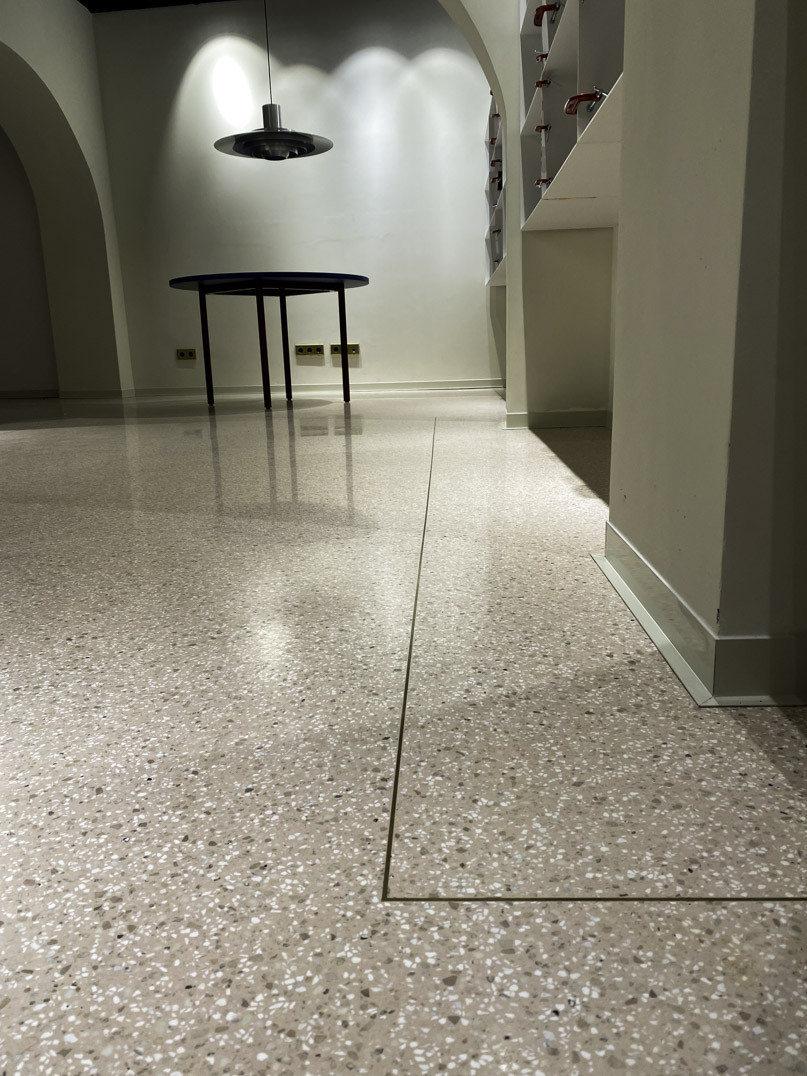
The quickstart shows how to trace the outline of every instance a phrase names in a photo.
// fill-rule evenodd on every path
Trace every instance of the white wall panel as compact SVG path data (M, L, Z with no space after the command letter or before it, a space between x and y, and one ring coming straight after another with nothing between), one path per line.
M204 382L200 358L193 367L175 362L175 348L200 344L196 298L167 288L169 277L194 273L260 270L342 271L370 276L370 287L348 294L349 337L361 344L361 364L351 374L355 384L499 377L491 367L484 286L485 170L484 132L490 97L486 78L458 30L435 0L327 3L269 5L274 98L282 107L284 124L331 137L336 148L316 158L277 163L232 158L212 149L217 137L260 125L260 105L268 99L261 5L245 1L101 15L95 22L136 384L141 389L189 388ZM209 303L215 382L220 386L257 385L259 377L254 300L213 297ZM331 343L338 339L335 298L326 295L289 301L291 343ZM293 365L295 383L337 383L339 374L327 355L322 365ZM279 378L279 331L276 303L267 301L272 379Z

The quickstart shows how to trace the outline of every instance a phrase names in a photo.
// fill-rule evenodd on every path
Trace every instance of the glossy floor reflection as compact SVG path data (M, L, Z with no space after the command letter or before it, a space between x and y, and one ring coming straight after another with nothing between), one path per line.
M0 403L3 574L2 855L0 1070L10 1074L409 1074L442 1072L528 1074L805 1072L805 903L776 900L803 888L804 711L697 711L587 556L603 546L605 431L565 431L546 438L502 428L503 404L493 392L357 396L351 405L313 397L265 414L257 398L222 400L212 418L198 401ZM401 714L430 477L431 484L387 902L381 899ZM608 902L611 894L687 895L692 879L712 895L761 895L767 902ZM489 894L489 904L451 899Z
M539 439L505 439L494 427L470 437L459 427L438 429L402 760L389 892L397 896L627 897L792 897L807 894L803 841L807 825L807 725L803 710L698 710L588 555L602 539L606 509L579 475L602 457L605 431L563 431L562 447L568 457L575 446L580 464L576 475ZM779 753L764 752L748 729L763 716L778 731Z

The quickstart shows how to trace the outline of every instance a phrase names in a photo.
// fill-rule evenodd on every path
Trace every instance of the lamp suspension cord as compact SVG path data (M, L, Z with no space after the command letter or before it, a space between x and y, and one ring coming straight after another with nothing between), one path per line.
M263 4L264 10L265 32L268 74L270 101L273 104L271 65L269 49L268 15L267 8L267 0L264 0Z

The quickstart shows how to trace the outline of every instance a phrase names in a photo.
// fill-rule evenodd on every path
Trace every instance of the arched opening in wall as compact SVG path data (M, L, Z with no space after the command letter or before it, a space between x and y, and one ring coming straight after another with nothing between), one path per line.
M493 62L479 30L473 18L465 0L438 0L464 37L477 59L490 85L493 95L496 99L504 120L506 114L506 103Z
M120 395L120 385L104 225L94 181L73 130L53 95L37 73L13 50L0 42L0 124L29 181L39 224L59 396ZM23 256L23 251L3 251L7 263Z
M25 171L6 133L0 128L0 350L4 358L0 366L0 398L54 397L58 395L58 382L49 311L41 238L35 200Z
M495 193L489 198L490 210L486 242L491 263L488 270L492 276L498 266L498 272L487 289L488 337L492 369L501 377L504 389L507 378L507 279L505 261L507 222L506 193L502 190L498 200ZM494 134L498 125L499 141L491 156L506 159L504 133L506 129L507 102L491 57L478 27L465 0L438 0L467 42L477 59L489 83L498 122L489 124L488 135ZM495 171L489 175L488 184L492 184ZM498 165L504 172L504 164Z

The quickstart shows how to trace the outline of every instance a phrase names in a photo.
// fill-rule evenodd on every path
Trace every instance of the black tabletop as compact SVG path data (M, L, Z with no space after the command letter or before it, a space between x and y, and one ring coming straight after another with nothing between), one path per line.
M346 289L369 285L369 277L351 274L290 272L266 272L259 271L248 273L233 273L205 274L172 278L168 284L174 288L217 294L254 295L259 285L266 296L283 292L289 294L310 294L336 290L341 283Z

